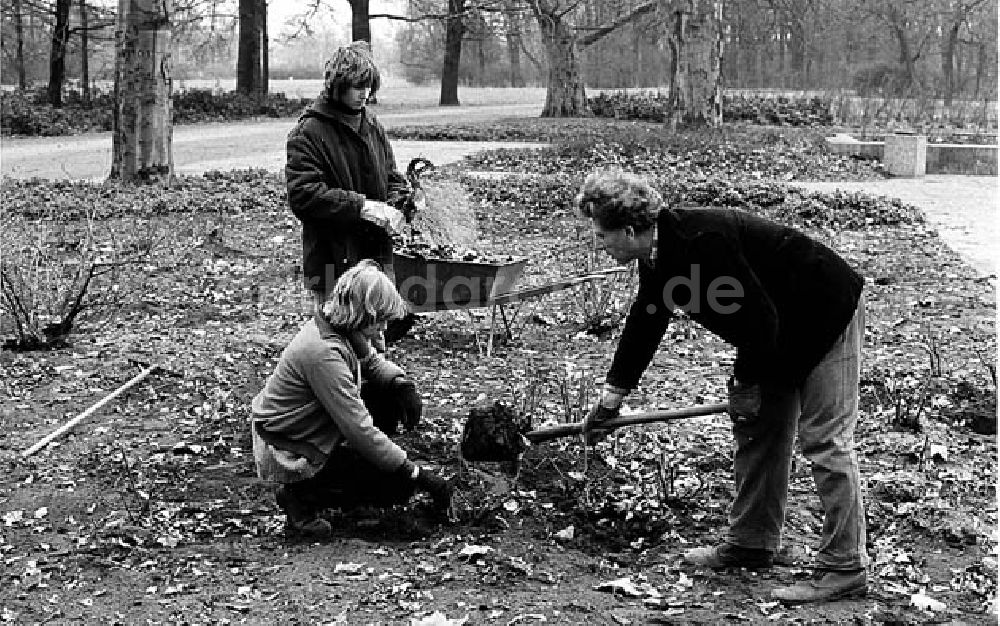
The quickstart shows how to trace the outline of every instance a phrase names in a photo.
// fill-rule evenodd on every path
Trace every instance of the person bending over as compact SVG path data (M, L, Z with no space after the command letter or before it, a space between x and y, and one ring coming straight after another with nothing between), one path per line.
M780 546L795 434L811 466L816 489L825 511L814 579L772 591L774 598L787 602L823 601L866 592L867 581L866 525L858 463L853 438L858 416L860 363L865 314L862 277L831 249L793 229L734 209L666 207L657 191L639 177L618 171L592 173L585 181L576 200L583 217L589 218L598 244L619 263L638 262L639 286L609 370L601 399L591 410L585 426L590 436L602 434L601 422L617 415L624 396L634 389L651 361L676 309L684 309L694 320L738 349L729 386L729 410L733 419L735 492L728 529L718 544L691 549L683 557L692 564L711 568L770 567Z

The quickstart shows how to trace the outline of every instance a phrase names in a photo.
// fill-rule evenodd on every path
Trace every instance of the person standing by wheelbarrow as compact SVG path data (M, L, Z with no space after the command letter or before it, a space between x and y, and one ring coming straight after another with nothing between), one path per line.
M286 186L290 209L302 223L304 285L311 291L316 309L322 305L338 277L362 259L374 259L392 279L393 235L401 232L406 216L395 207L404 205L412 192L404 175L397 170L394 155L383 127L366 107L367 100L380 88L380 76L367 42L357 41L337 49L325 64L323 89L315 101L300 117L287 139ZM388 335L400 334L390 327Z
M772 590L774 598L789 603L815 602L863 594L867 587L866 526L859 470L853 439L858 416L860 355L864 332L863 278L831 249L791 228L737 210L714 208L672 208L644 179L618 170L592 173L583 184L575 200L582 217L590 219L597 244L619 263L638 262L639 286L622 331L599 402L590 411L583 430L591 444L608 432L600 423L617 416L624 397L635 388L654 355L676 309L684 309L691 318L738 349L728 389L735 444L734 467L736 494L731 506L729 529L717 545L694 548L683 554L687 563L715 569L771 567L780 545L795 433L809 462L825 516L813 579Z

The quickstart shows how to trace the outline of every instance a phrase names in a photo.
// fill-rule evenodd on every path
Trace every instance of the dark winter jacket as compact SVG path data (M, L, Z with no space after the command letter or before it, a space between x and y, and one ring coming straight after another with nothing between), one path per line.
M289 206L302 223L303 271L306 286L313 291L325 292L345 270L365 258L371 258L389 267L392 260L392 242L385 230L360 218L365 199L393 202L408 189L406 179L397 171L393 153L383 128L370 112L362 111L359 131L355 132L346 121L348 115L321 98L305 111L289 134L287 141L286 183Z
M863 286L863 278L832 250L795 230L737 210L709 208L665 209L658 216L655 266L640 261L638 293L628 315L607 379L609 384L627 389L634 388L650 362L676 308L685 309L692 319L737 348L734 376L742 382L801 382L830 349L853 317ZM742 297L732 295L740 287Z

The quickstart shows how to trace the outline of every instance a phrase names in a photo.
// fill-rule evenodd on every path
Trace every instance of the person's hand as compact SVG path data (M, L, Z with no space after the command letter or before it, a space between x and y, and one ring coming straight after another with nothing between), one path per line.
M593 406L584 422L583 433L587 445L592 445L603 439L613 429L600 427L602 423L619 415L620 409L624 394L606 390L598 403Z
M454 490L450 483L435 473L425 468L421 467L414 481L418 489L430 495L436 510L443 512L449 512L451 508L453 494Z
M731 377L728 382L729 413L734 422L745 423L753 420L758 416L761 406L761 392L759 384L748 384L739 382L735 377Z
M397 376L392 382L392 386L403 412L402 422L406 429L412 431L418 426L422 413L423 404L414 382L404 376Z
M370 344L373 350L377 352L381 355L385 355L387 351L387 347L384 332L379 332L372 336L370 340Z
M405 219L402 212L384 202L372 200L366 200L360 214L361 218L374 224L386 230L390 235L401 233Z

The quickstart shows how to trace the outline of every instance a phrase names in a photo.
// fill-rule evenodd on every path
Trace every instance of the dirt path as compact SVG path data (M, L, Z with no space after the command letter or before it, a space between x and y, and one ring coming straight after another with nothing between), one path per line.
M275 120L235 123L215 123L178 126L174 127L173 152L176 172L182 174L195 174L214 169L224 170L255 167L277 170L284 164L285 138L295 119L284 118ZM0 147L0 174L16 178L78 179L102 180L110 170L112 140L110 132L64 137L34 138L5 138ZM514 117L537 117L542 109L540 104L515 104L498 106L469 106L423 109L407 113L395 112L378 113L378 117L387 128L406 125L437 124L449 121L475 122ZM397 164L404 165L415 156L424 156L439 164L457 161L469 154L502 146L513 147L539 145L489 142L449 142L393 141Z
M807 182L794 184L814 191L827 192L838 189L895 197L924 211L929 221L936 226L943 240L970 263L982 276L996 275L1000 262L1000 229L998 209L998 181L997 177L944 175L934 175L916 179L897 178L878 181L850 182Z

